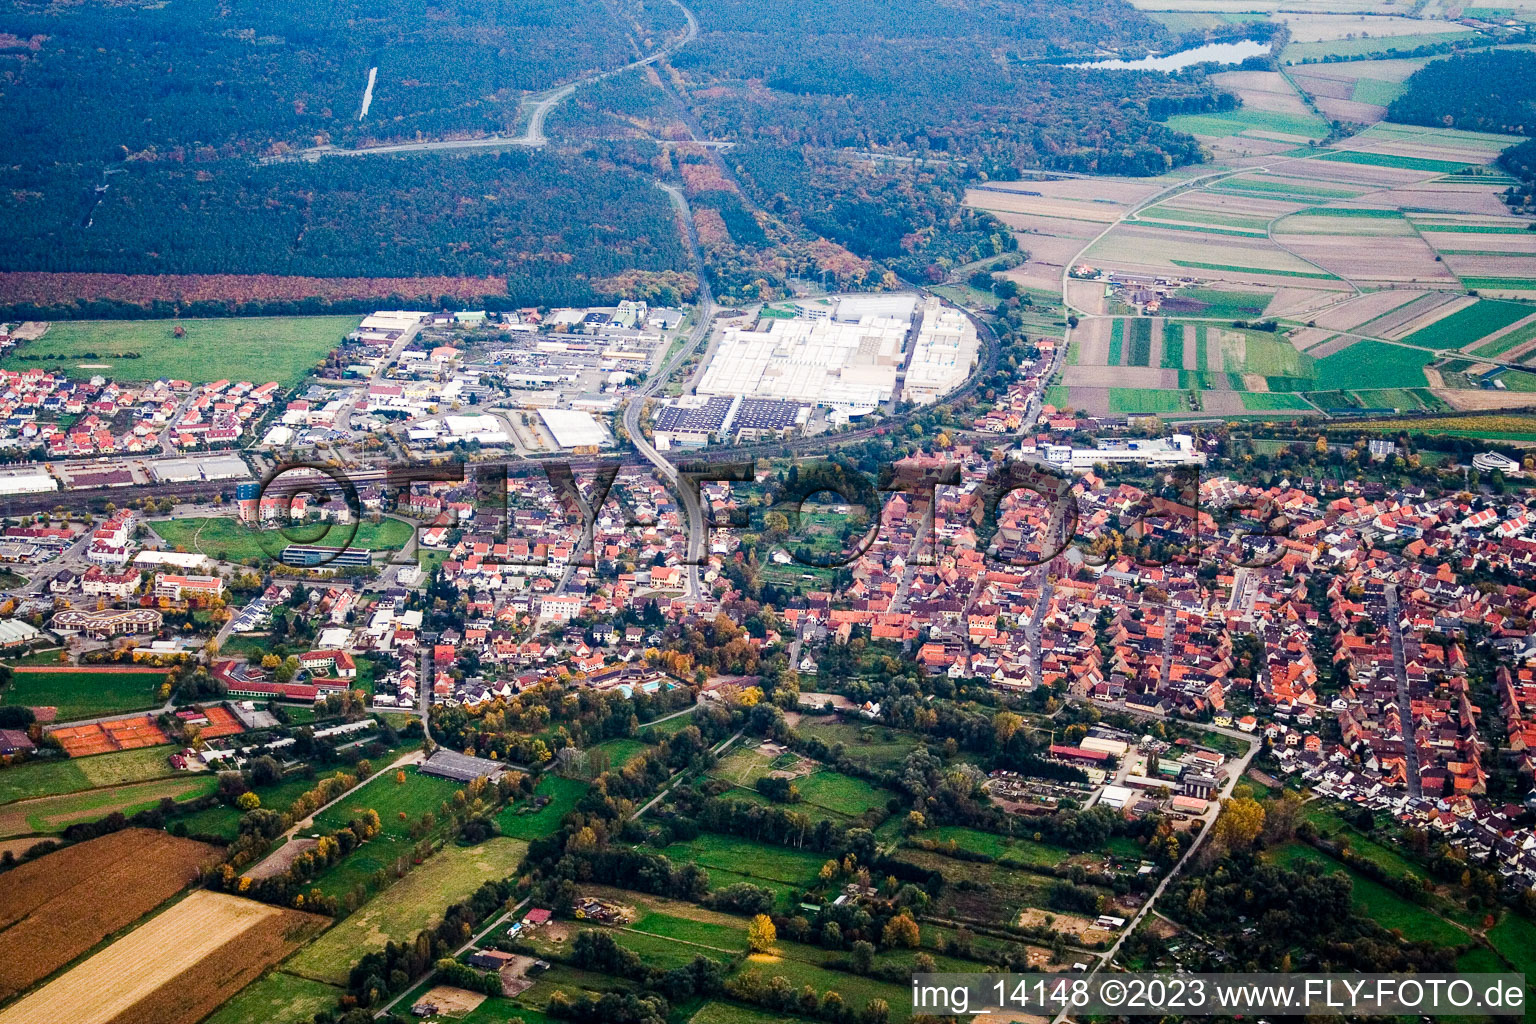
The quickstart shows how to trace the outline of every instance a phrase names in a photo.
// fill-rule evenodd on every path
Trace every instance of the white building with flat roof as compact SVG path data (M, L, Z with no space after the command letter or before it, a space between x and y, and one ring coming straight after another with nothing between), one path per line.
M610 432L588 412L569 409L542 409L539 415L559 446L563 448L596 447L612 443L613 438Z
M727 328L695 391L701 395L724 395L808 402L855 416L870 412L893 395L911 323L900 318L867 315L852 323L829 319L778 319L770 321L767 331Z
M918 405L930 404L964 384L977 360L980 342L974 325L961 311L943 306L936 298L928 297L921 308L918 332L905 376L902 392L903 399Z

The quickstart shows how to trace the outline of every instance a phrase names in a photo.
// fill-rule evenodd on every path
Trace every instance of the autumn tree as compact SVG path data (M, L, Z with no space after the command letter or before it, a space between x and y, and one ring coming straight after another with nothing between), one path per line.
M771 918L765 914L757 914L750 923L748 930L749 949L755 953L764 953L772 950L777 940L776 928Z
M1213 842L1222 850L1242 850L1250 848L1259 837L1264 829L1265 817L1264 807L1251 797L1237 797L1225 802L1213 830Z

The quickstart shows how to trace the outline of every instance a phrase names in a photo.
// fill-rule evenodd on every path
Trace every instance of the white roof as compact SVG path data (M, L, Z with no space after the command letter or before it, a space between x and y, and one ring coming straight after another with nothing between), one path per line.
M539 412L541 417L559 445L565 449L583 446L600 446L613 440L609 431L588 412L577 410L546 409Z

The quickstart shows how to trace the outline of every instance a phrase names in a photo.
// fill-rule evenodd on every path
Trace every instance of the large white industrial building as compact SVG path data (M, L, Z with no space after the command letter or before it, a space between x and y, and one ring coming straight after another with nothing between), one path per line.
M923 303L917 336L902 388L902 399L920 405L930 404L962 385L968 377L978 358L979 341L974 324L960 311L944 306L935 298L930 297Z

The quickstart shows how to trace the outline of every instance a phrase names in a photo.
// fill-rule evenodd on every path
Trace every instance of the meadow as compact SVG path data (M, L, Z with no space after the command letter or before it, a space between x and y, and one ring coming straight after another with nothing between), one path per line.
M423 774L414 768L406 767L404 782L397 782L395 773L386 772L363 786L353 790L343 799L313 818L313 831L328 832L342 828L366 810L371 809L379 814L382 834L399 838L409 836L410 828L428 811L441 819L440 807L464 787L455 782Z
M537 810L530 809L528 804L521 802L503 809L496 819L503 835L528 840L541 838L554 832L563 818L575 808L577 802L589 787L588 783L547 774L536 785L535 795L550 797L549 802ZM687 721L686 716L677 721Z
M270 974L248 986L211 1016L205 1024L310 1024L316 1012L334 1009L343 991L338 987L280 972Z
M879 725L847 723L824 717L805 717L795 729L802 737L815 737L830 745L843 744L847 756L875 767L897 767L922 742L917 736Z
M1352 880L1352 902L1356 910L1390 930L1397 930L1416 941L1428 941L1445 946L1459 946L1471 940L1465 932L1428 909L1409 902L1381 884L1360 874L1312 847L1296 842L1292 842L1274 850L1271 856L1280 863L1293 868L1304 863L1319 864L1327 872L1344 871Z
M439 919L446 907L471 895L484 881L512 876L526 852L527 843L499 836L469 848L450 843L309 945L284 966L285 971L317 982L344 985L350 968L364 953L382 948L388 940L407 941Z
M1005 858L1028 865L1049 866L1061 864L1073 856L1067 849L1047 843L1002 836L962 826L941 826L921 832L917 838L943 843L954 841L959 848L999 859Z
M72 824L96 820L118 811L126 816L157 807L164 798L185 802L212 792L217 788L217 780L211 772L194 776L182 775L176 777L16 802L0 807L0 838L22 835L56 833ZM168 753L170 748L160 747L161 753Z
M167 673L160 669L118 672L35 670L13 669L12 681L0 697L0 703L33 707L50 706L58 709L57 721L63 722L150 708L159 704L157 689L166 679Z
M41 339L19 346L0 361L0 366L10 370L44 369L84 380L98 374L125 381L186 380L196 384L226 379L261 384L272 380L287 388L297 384L360 323L357 316L214 318L208 319L56 322ZM179 325L185 332L184 338L173 335Z
M1328 130L1326 123L1319 117L1242 107L1231 111L1211 113L1176 115L1167 119L1168 126L1173 130L1214 137L1223 137L1258 132L1294 135L1309 139L1319 139L1325 136Z
M812 947L801 947L792 943L780 942L774 954L751 954L741 971L755 970L767 981L780 976L787 979L796 990L807 985L819 993L836 990L851 1009L860 1010L872 999L883 999L889 1004L891 1022L910 1020L912 1000L908 987L826 968L813 960L823 952ZM809 959L795 958L803 952Z
M712 889L719 889L743 881L788 893L802 891L814 885L826 856L809 851L796 850L714 833L705 833L690 841L674 843L660 851L676 864L695 862L709 871Z
M174 772L166 759L170 749L162 746L136 749L93 756L89 758L36 760L13 766L0 773L0 804L46 796L62 796L98 787L113 786L172 776Z

